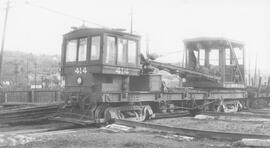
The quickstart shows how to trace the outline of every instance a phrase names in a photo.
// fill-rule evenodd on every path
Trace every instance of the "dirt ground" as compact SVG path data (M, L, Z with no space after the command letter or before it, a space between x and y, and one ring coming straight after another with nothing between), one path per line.
M195 139L191 137L184 137L180 135L158 131L150 129L125 127L117 128L110 126L99 128L93 126L81 128L75 127L71 124L63 123L45 123L41 124L38 124L14 126L0 125L0 148L4 148L8 147L13 148L72 148L86 148L91 147L106 148L110 147L121 148L193 148L214 148L218 147L227 148L240 146L234 142L230 141L220 141L208 139ZM216 117L212 116L199 116L195 117L187 117L153 120L147 121L152 123L180 127L195 129L210 130L232 132L237 132L257 134L263 134L270 135L270 119L266 119L241 117L236 117L220 116Z

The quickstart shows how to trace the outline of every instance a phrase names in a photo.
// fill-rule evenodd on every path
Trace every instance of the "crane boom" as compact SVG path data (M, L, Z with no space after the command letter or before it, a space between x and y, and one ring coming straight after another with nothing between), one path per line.
M185 75L187 74L192 75L194 75L206 78L210 80L214 80L216 81L221 80L221 77L215 76L208 74L196 71L191 70L186 68L174 65L166 63L163 63L155 61L151 61L151 65L156 68L161 69L168 70L170 72L174 71L173 72Z

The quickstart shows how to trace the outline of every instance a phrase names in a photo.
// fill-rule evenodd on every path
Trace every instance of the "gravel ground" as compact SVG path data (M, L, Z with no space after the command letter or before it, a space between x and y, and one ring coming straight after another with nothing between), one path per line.
M215 117L209 116L211 117L207 117L204 119L197 119L192 117L174 118L165 119L159 120L152 120L147 122L149 122L157 124L173 126L174 127L180 127L193 129L208 130L218 131L225 132L236 132L254 134L261 134L270 135L270 120L265 120L256 118L252 119L251 118L235 117L224 117L226 116Z
M70 132L66 131L66 133L56 133L47 135L39 136L35 136L31 135L36 139L34 141L24 144L19 144L11 146L4 146L2 147L17 148L52 148L86 148L90 147L106 148L110 147L115 148L184 148L213 147L231 147L231 143L229 142L209 140L208 139L192 140L186 140L181 138L177 135L170 134L151 131L147 131L143 130L143 131L138 130L127 132L120 131L118 132L113 132L109 130L98 129L94 128L88 129L78 129L75 131Z
M101 128L92 127L84 128L66 129L55 131L45 131L48 129L52 129L66 127L70 126L70 124L62 123L44 123L46 124L17 126L10 127L5 125L0 126L0 148L5 148L7 147L14 148L86 148L91 147L106 148L110 147L121 148L196 148L215 148L217 147L228 148L236 146L235 143L228 141L220 141L208 139L192 139L169 133L152 130L148 129L140 128L124 130L123 129ZM180 127L195 129L234 132L238 132L256 134L265 134L270 135L270 120L268 119L237 117L220 116L218 117L206 116L199 119L198 118L188 117L165 119L153 120L147 121L152 123Z

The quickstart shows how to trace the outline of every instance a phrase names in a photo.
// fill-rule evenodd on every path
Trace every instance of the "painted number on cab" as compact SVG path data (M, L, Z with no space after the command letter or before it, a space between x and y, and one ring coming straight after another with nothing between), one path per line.
M118 74L129 74L129 72L128 68L126 68L118 67L115 72Z
M79 67L75 68L75 73L78 74L86 74L87 72L87 71L86 67Z
M138 101L139 100L139 96L135 95L129 95L128 98L129 101Z

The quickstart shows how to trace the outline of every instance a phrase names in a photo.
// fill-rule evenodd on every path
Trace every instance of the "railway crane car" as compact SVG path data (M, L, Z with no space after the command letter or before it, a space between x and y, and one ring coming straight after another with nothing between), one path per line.
M226 39L211 39L205 38L185 40L186 54L186 67L180 67L166 63L162 63L146 58L140 54L140 36L123 32L118 30L95 28L78 28L68 33L63 36L61 67L61 74L65 81L64 98L66 102L65 108L57 118L63 120L70 119L78 119L90 122L100 123L108 121L113 118L117 118L141 121L151 118L158 114L174 113L183 110L193 110L208 104L216 104L217 100L224 102L228 100L237 100L246 99L246 94L244 80L244 64L238 60L244 61L244 54L240 57L236 56L234 50L237 48L243 51L243 45L237 42L233 42ZM175 89L164 89L166 88L161 75L155 73L151 68L167 71L179 77L179 88ZM215 60L213 64L211 60Z
M247 93L245 79L245 55L244 44L240 42L224 38L212 38L203 37L199 38L187 39L184 41L186 52L186 68L192 69L195 71L199 71L203 73L209 74L217 77L217 80L212 80L202 79L198 76L186 75L188 80L185 87L189 86L209 92L208 93L208 99L214 99L219 98L223 101L225 100L224 104L237 103L238 107L243 106L247 106Z

